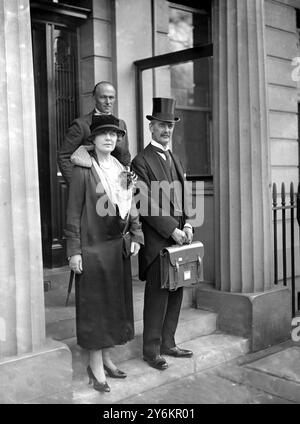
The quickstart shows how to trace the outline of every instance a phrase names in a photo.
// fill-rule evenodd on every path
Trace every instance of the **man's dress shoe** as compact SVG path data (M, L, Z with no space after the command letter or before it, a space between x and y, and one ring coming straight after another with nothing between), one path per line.
M156 356L151 358L144 356L143 358L150 366L159 370L164 370L168 368L168 364L167 362L162 356L158 355Z
M167 355L175 357L180 357L189 358L193 356L193 352L189 350L179 348L178 346L174 346L176 347L168 348L162 348L161 350L161 354Z

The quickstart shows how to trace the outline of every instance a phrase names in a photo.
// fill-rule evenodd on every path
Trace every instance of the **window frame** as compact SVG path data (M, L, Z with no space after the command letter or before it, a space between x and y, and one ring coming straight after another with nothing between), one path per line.
M137 116L137 147L139 153L144 147L143 140L144 142L144 129L143 122L144 118L143 101L143 71L165 66L179 64L203 58L213 58L213 45L211 42L210 44L200 45L199 46L170 53L160 55L140 60L134 62L136 73L136 100L137 110L136 108ZM211 178L211 175L202 175L189 175L188 179L196 180L200 179L202 180Z

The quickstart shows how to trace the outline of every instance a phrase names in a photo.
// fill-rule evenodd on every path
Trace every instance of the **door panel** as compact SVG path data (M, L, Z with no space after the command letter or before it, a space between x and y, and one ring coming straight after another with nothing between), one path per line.
M65 215L68 193L66 184L59 171L57 163L57 153L62 143L66 131L72 121L77 115L77 34L75 29L69 28L62 28L57 25L49 23L38 23L32 22L32 31L36 103L37 129L40 193L43 253L44 267L57 267L66 264L66 255L64 231L65 223Z

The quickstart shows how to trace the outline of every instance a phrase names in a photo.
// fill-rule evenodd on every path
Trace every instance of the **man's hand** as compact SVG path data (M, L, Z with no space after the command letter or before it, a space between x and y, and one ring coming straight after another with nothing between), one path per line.
M191 228L189 227L184 227L183 231L185 232L186 238L186 242L187 244L191 244L193 239L193 232Z
M176 244L182 245L182 244L186 242L186 236L185 232L177 228L173 231L172 236L172 238L175 240Z
M77 274L81 274L83 270L82 267L82 256L79 254L78 254L70 257L69 264L70 269L72 270Z
M132 241L131 244L130 251L134 257L135 256L138 254L138 253L140 249L140 244L136 242Z

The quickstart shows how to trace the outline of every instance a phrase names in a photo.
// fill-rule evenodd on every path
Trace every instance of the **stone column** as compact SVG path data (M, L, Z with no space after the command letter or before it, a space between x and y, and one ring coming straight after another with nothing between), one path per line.
M224 291L249 293L263 291L270 288L273 281L271 208L270 173L268 129L267 86L265 64L264 13L264 0L220 0L215 21L219 29L219 35L214 45L215 71L215 80L218 86L218 98L215 105L216 121L214 138L215 160L214 176L216 191L215 219L218 254L217 258L216 287Z
M33 72L28 1L5 1L0 3L0 81L1 85L0 122L1 143L0 148L0 199L1 203L0 214L0 244L1 248L0 263L1 274L0 287L0 318L1 322L0 349L0 357L26 353L41 347L45 337L45 321L40 226L37 155L34 94L33 87Z
M56 344L51 344L49 357L49 344L45 339L45 318L39 199L34 87L31 41L30 9L28 0L1 0L0 5L0 182L0 244L1 248L0 263L0 372L1 376L0 387L0 403L28 400L43 395L44 391L37 380L42 377L48 378L47 368L51 363L55 350L62 348ZM41 360L40 355L45 355Z
M214 126L214 157L216 277L216 291L210 300L219 312L219 326L224 330L249 337L252 341L252 349L255 350L288 337L290 326L290 315L289 292L285 289L274 289L273 280L272 212L269 145L265 37L264 0L215 0L214 5L214 106L213 114ZM198 302L200 307L210 302L205 297Z

